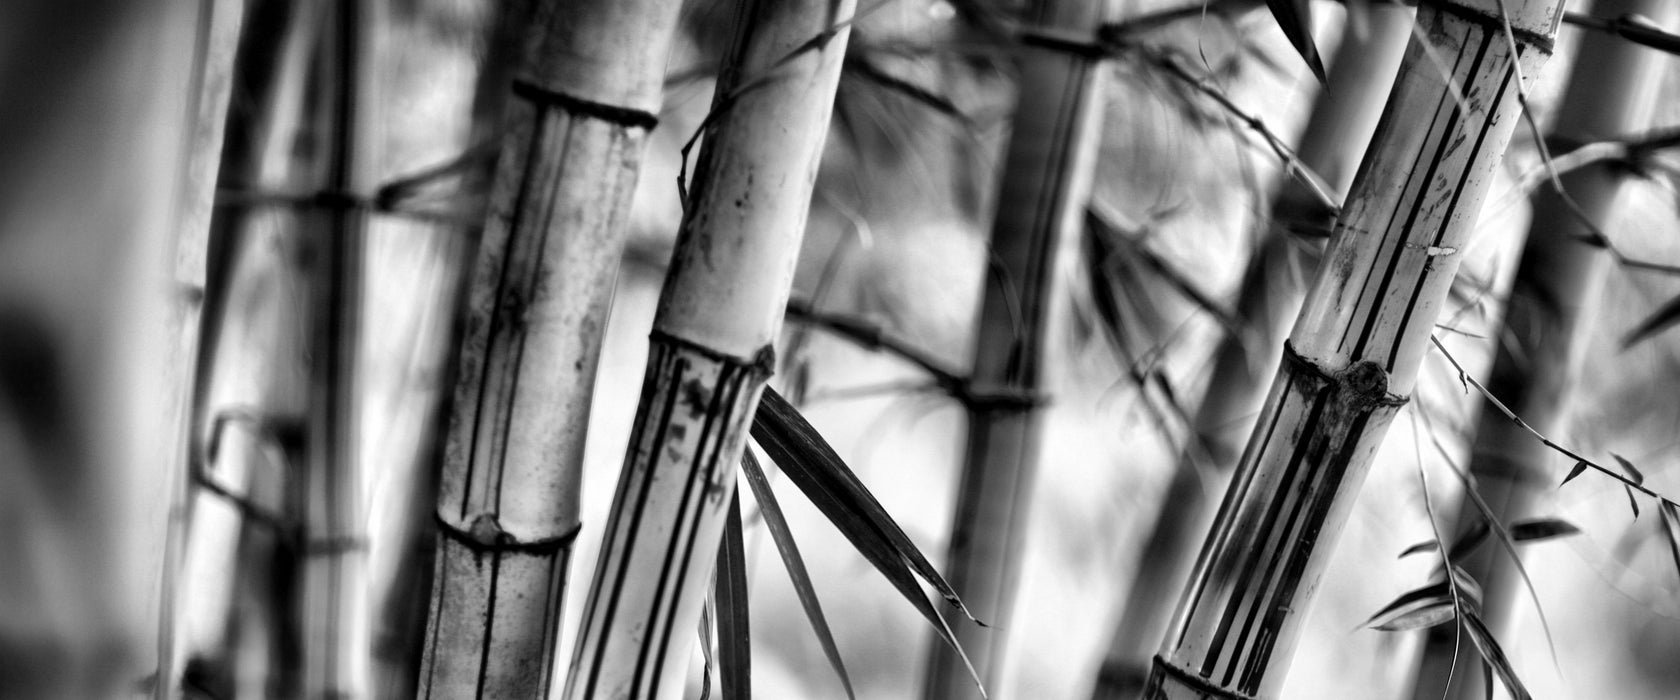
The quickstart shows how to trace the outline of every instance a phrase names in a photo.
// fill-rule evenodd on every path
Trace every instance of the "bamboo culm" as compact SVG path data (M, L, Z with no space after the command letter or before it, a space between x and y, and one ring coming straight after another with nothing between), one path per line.
M1567 172L1559 177L1564 189L1591 225L1582 221L1555 189L1546 184L1534 195L1532 223L1506 305L1504 325L1487 388L1531 426L1550 436L1563 429L1570 417L1571 396L1595 328L1593 318L1610 263L1609 254L1585 241L1612 221L1618 193L1634 173L1619 164L1601 163ZM1661 54L1609 34L1584 32L1551 136L1554 144L1583 143L1626 137L1650 126L1663 65ZM1485 407L1478 424L1469 467L1480 495L1502 523L1543 514L1534 512L1546 502L1569 464L1500 412ZM1431 628L1414 697L1465 700L1484 696L1485 672L1472 644L1462 643L1450 689L1444 687L1455 657L1455 624ZM1526 589L1503 547L1485 546L1458 561L1483 588L1482 619L1497 637L1512 633L1517 612L1526 602ZM1607 17L1639 15L1668 30L1680 23L1680 5L1666 0L1595 0L1593 13ZM1457 516L1461 530L1485 521L1483 512L1466 497Z
M1412 390L1432 330L1498 162L1520 117L1519 92L1549 57L1562 11L1561 0L1445 0L1419 6L1417 31L1405 54L1395 86L1284 353L1284 360L1145 688L1145 698L1276 698L1331 549L1387 427ZM1445 81L1437 56L1452 72Z
M589 592L564 697L575 699L679 698L705 594L710 583L738 464L757 401L773 364L772 344L780 329L856 4L849 0L744 0L737 9L734 40L722 67L711 117L656 315L641 399Z
M1194 417L1192 438L1182 454L1153 527L1147 537L1132 586L1128 589L1092 700L1134 698L1149 676L1150 660L1169 624L1172 599L1189 577L1196 550L1211 524L1216 495L1223 493L1266 394L1291 321L1298 312L1308 278L1336 216L1306 185L1294 177L1286 178L1272 204L1268 228L1246 270L1235 301L1239 330L1223 338L1216 350L1208 388ZM1332 197L1344 199L1375 129L1410 35L1416 9L1399 4L1369 3L1363 21L1364 35L1350 17L1329 70L1328 83L1316 102L1296 153L1304 166L1320 176Z
M1103 58L1027 42L1017 49L1018 96L990 244L992 266L985 277L971 378L979 390L968 406L968 438L948 547L947 578L977 617L994 624L990 629L964 624L954 628L982 683L993 687L1001 678L1007 620L1015 591L1030 483L1037 464L1043 415L1043 364L1054 339L1056 279L1065 271L1091 190L1100 131ZM1091 35L1116 16L1117 3L1106 0L1039 0L1022 15L1033 29ZM968 667L954 650L936 640L930 646L923 697L932 700L975 697L978 693Z
M673 0L599 1L577 3L541 2L534 11L522 65L513 79L487 221L467 292L466 315L437 506L438 547L420 678L421 698L545 697L554 682L561 607L575 537L585 435L602 339L646 139L657 121L666 51L674 34L679 3Z

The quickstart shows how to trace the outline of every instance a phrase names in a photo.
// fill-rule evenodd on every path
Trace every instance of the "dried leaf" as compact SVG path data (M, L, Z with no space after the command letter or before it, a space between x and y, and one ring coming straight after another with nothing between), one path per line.
M1366 621L1365 626L1382 631L1405 631L1432 627L1451 620L1455 615L1454 599L1448 584L1444 581L1415 589L1401 595Z
M1676 297L1666 302L1651 314L1644 319L1625 335L1622 341L1622 349L1627 349L1640 342L1653 337L1668 329L1680 321L1680 297Z
M1492 670L1499 678L1510 694L1513 700L1532 700L1532 697L1515 672L1507 656L1491 632L1477 614L1468 611L1462 618L1467 632L1482 658Z
M837 646L815 591L813 583L784 515L765 475L752 451L748 450L743 453L742 473L759 506L762 515L798 597L806 617L831 667L837 675L849 698L855 698L855 693Z
M1522 542L1526 541L1531 542L1576 534L1580 532L1579 528L1568 522L1560 519L1534 519L1515 522L1508 527L1514 541Z
M722 700L751 700L751 658L747 571L738 491L728 509L724 535L719 548L713 595L715 603L717 638L717 659Z
M934 628L943 641L957 651L978 686L981 682L956 637L921 589L917 576L935 588L946 601L971 620L975 619L949 585L826 441L791 405L771 388L765 389L750 433L767 454L826 517Z

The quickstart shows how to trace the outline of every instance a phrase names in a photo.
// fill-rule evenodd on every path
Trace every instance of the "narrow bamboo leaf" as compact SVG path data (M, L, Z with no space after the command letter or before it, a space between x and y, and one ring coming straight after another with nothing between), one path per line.
M1512 523L1509 528L1513 540L1521 542L1529 542L1538 541L1576 534L1580 532L1579 528L1568 522L1560 519L1533 519Z
M1402 559L1411 555L1429 551L1434 551L1439 549L1439 543L1435 540L1431 539L1408 547L1399 554L1397 558Z
M1267 0L1268 5L1279 25L1292 44L1308 65L1321 85L1327 84L1325 70L1311 34L1312 22L1310 0Z
M768 455L856 545L858 538L872 532L886 543L914 573L931 585L944 599L972 620L973 616L950 586L814 427L774 390L766 387L752 426L752 434Z
M713 590L708 592L702 608L698 629L697 629L702 657L701 700L709 700L711 693L713 669L716 664L715 635L716 585Z
M1584 473L1589 467L1588 463L1584 461L1578 461L1576 464L1560 483L1560 487Z
M1485 517L1477 517L1473 526L1462 534L1453 544L1448 554L1448 558L1452 560L1461 560L1472 552L1484 542L1491 533L1491 529Z
M717 659L723 700L751 700L751 656L747 570L738 492L733 498L726 517L724 536L719 548L713 595L715 603L717 638Z
M760 511L796 592L806 617L830 664L844 687L848 698L855 698L855 693L810 577L782 510L753 452L749 449L743 453L742 471L746 481L760 507Z
M1477 614L1473 612L1467 612L1462 618L1467 632L1482 658L1498 676L1514 700L1532 700L1532 697L1516 673L1505 653L1492 634Z
M773 389L766 387L753 423L751 434L768 455L809 499L932 626L944 641L960 655L978 687L981 682L948 624L930 603L915 577L920 576L969 619L974 619L952 589L911 542L908 537L813 427Z
M1638 343L1651 338L1668 329L1680 321L1680 295L1666 302L1651 314L1644 319L1625 335L1622 341L1622 349L1627 349Z
M1416 589L1401 595L1366 621L1364 626L1383 631L1404 631L1431 627L1453 619L1455 614L1454 597L1447 583L1443 581Z
M1659 510L1663 524L1663 532L1678 572L1680 572L1680 508L1673 503L1664 501L1660 504Z
M1627 471L1630 478L1636 484L1643 484L1644 476L1633 464L1621 456L1611 453L1612 457ZM1637 498L1631 487L1624 485L1624 490L1627 495L1634 518L1637 519L1640 513Z
M1483 588L1465 568L1456 563L1451 566L1452 582L1456 586L1460 605L1466 610L1475 612L1480 610L1483 597Z

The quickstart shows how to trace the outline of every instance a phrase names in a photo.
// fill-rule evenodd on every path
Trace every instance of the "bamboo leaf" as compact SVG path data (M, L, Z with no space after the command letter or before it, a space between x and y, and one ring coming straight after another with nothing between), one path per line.
M1438 541L1431 539L1408 547L1399 554L1397 558L1402 559L1408 556L1428 551L1439 550L1439 545Z
M726 518L724 536L719 548L713 595L715 601L717 638L717 661L723 700L751 700L751 656L747 570L738 491L732 498Z
M1483 598L1483 590L1481 586L1469 572L1457 563L1451 566L1452 583L1457 589L1460 605L1470 611L1479 611Z
M1630 478L1634 483L1642 485L1644 481L1644 475L1633 464L1621 456L1611 453L1612 457L1627 471ZM1631 487L1624 484L1624 490L1627 495L1634 518L1637 519L1640 513L1637 499Z
M1622 341L1622 348L1627 349L1638 343L1651 338L1668 329L1680 321L1680 295L1666 302L1639 323L1625 335Z
M742 471L746 481L760 507L760 511L796 592L807 619L824 653L843 686L848 698L855 698L855 693L804 562L784 515L763 471L751 449L743 452Z
M1507 656L1490 631L1476 613L1467 611L1462 617L1466 630L1482 658L1499 678L1514 700L1532 700L1532 697L1515 672Z
M1589 467L1588 463L1583 460L1577 462L1571 470L1559 484L1560 487L1584 473Z
M1312 22L1310 0L1267 0L1268 5L1283 32L1310 68L1321 85L1327 84L1325 70L1311 34Z
M1659 509L1663 525L1663 533L1667 542L1677 570L1680 571L1680 508L1673 503L1664 501L1660 504Z
M1518 542L1529 541L1538 541L1576 534L1580 532L1579 528L1568 522L1560 519L1534 519L1512 523L1509 528L1513 540Z
M936 589L944 599L970 619L976 621L953 590L897 524L813 427L773 389L766 387L750 432L767 454L809 499L932 626L944 641L959 653L978 686L980 680L949 626L931 604L917 581L918 576Z
M1454 598L1448 584L1444 581L1415 589L1401 595L1366 621L1364 626L1383 631L1405 631L1432 627L1451 620L1455 616Z

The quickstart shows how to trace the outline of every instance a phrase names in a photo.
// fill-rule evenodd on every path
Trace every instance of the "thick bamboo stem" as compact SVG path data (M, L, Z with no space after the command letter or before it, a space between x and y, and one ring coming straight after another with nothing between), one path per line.
M467 318L437 511L438 551L429 625L420 677L423 698L546 697L553 682L561 607L573 542L580 527L578 509L583 453L600 347L642 156L662 96L661 81L679 4L673 0L603 1L579 3L543 2L528 32L529 51L513 84L488 220L468 293Z
M972 611L994 627L957 626L957 637L985 684L996 687L1002 677L1005 637L1018 572L1020 543L1027 523L1026 504L1038 457L1043 411L1043 366L1054 341L1055 294L1089 197L1100 132L1102 56L1029 41L1017 49L1017 103L992 232L990 264L983 291L971 379L976 390L968 403L968 439L948 548L947 577ZM1022 14L1027 27L1050 33L1092 34L1115 17L1117 3L1101 0L1039 0ZM976 697L979 692L964 661L947 644L932 644L923 697L929 700Z
M1298 312L1312 266L1316 264L1316 237L1328 237L1335 216L1308 187L1295 178L1287 178L1273 201L1269 233L1262 240L1241 281L1235 304L1241 331L1224 337L1215 352L1213 372L1193 422L1194 433L1172 476L1160 512L1144 546L1136 577L1126 597L1092 698L1134 698L1149 676L1149 662L1170 623L1171 601L1188 579L1197 548L1212 522L1214 495L1223 493L1266 396L1290 323ZM1405 5L1369 2L1363 24L1349 19L1329 71L1329 83L1314 105L1297 152L1302 163L1323 179L1331 196L1344 200L1375 129L1410 37L1416 9ZM1290 240L1296 233L1310 240Z
M1535 195L1532 223L1506 308L1504 327L1487 388L1530 425L1549 436L1563 429L1571 416L1570 401L1595 326L1593 319L1610 261L1606 252L1585 242L1595 226L1600 231L1610 223L1621 187L1633 174L1622 166L1602 162L1561 175L1562 186L1592 225L1582 222L1556 190L1546 186ZM1551 136L1558 143L1587 143L1624 137L1650 126L1662 67L1661 54L1608 34L1584 33ZM1502 522L1537 514L1568 464L1500 412L1485 409L1478 424L1470 465L1479 493ZM1415 694L1417 698L1482 698L1485 672L1472 644L1462 643L1450 690L1445 685L1454 661L1455 625L1441 625L1430 630ZM1503 547L1484 547L1459 562L1484 587L1482 617L1493 633L1502 637L1514 631L1515 614L1526 602L1526 588ZM1638 14L1668 29L1680 22L1680 5L1668 0L1596 0L1594 13L1611 18ZM1468 528L1486 518L1468 499L1459 509L1459 527Z
M1145 698L1277 698L1292 654L1332 547L1390 421L1412 391L1423 354L1493 173L1519 118L1519 92L1548 57L1561 13L1561 0L1460 0L1429 3L1418 8L1419 31L1408 48L1393 91L1284 354L1284 361L1145 689ZM1448 82L1431 52L1451 69Z
M851 0L745 0L737 10L735 38L719 79L712 117L656 317L642 395L623 471L615 494L566 687L567 699L678 698L734 485L735 473L759 395L773 365L772 345L781 325L855 6Z

